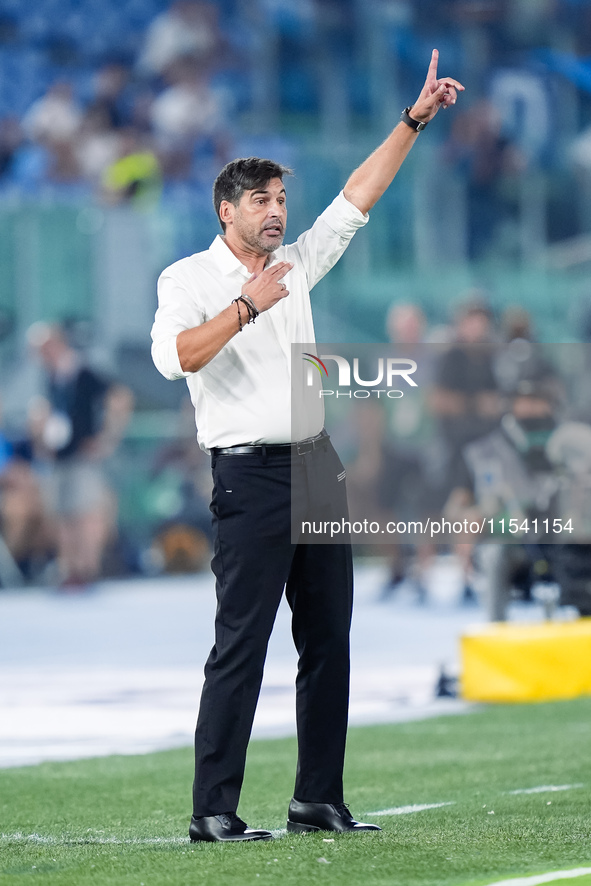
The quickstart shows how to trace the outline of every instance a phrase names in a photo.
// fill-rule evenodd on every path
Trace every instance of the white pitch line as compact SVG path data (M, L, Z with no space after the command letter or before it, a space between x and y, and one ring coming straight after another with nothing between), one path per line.
M523 794L530 794L563 791L580 788L584 787L583 783L574 783L576 784L560 785L544 785L531 788L518 789L507 792L507 793L512 795Z
M34 833L28 835L19 832L12 834L0 833L0 842L7 843L11 842L30 843L48 845L124 845L169 844L180 844L189 842L189 837L168 837L119 839L115 837L96 837L92 836L82 837L64 837L45 836Z
M39 845L123 845L141 845L180 844L189 843L189 837L167 837L121 839L114 837L66 837L45 836L34 833L26 835L21 832L12 834L0 833L0 843L31 843ZM284 827L270 831L275 839L280 839L286 836L287 831Z
M558 871L545 874L500 881L487 885L490 886L540 886L540 884L552 883L560 880L573 879L591 874L591 868L580 868L567 871Z
M430 804L417 804L391 808L373 812L366 813L366 815L375 816L400 815L413 813L429 809L438 808L451 805L455 805L455 801L449 801L451 802L446 802Z

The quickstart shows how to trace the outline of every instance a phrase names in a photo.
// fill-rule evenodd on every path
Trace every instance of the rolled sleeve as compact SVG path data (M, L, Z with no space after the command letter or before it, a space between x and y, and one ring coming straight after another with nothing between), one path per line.
M342 191L317 219L313 226L299 237L294 247L287 247L295 250L305 271L309 289L313 288L316 284L336 263L342 255L356 231L365 225L369 219L369 214L363 214L355 205L348 201Z
M160 373L170 381L188 377L191 373L182 370L178 353L176 341L178 334L182 331L196 326L203 322L203 315L186 288L170 275L163 273L158 282L158 307L151 333L153 343L151 351L154 364Z
M192 373L183 371L181 367L176 344L176 336L158 341L153 342L151 351L154 364L160 373L167 379L172 381L187 377Z
M369 213L364 214L352 203L346 198L342 190L330 205L324 211L319 218L324 220L336 233L344 234L348 233L350 238L359 228L364 226L369 220Z

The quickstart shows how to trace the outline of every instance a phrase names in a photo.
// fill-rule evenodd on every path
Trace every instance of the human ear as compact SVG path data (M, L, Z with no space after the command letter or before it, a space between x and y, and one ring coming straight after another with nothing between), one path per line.
M219 213L220 220L226 224L230 223L233 221L235 206L231 202L226 200L222 200L220 204Z

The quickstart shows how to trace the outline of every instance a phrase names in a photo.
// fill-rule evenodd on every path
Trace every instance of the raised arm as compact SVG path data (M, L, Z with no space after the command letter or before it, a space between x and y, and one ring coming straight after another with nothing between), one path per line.
M381 197L393 180L416 139L418 133L410 126L401 121L386 139L352 174L345 185L344 196L363 213L367 213ZM437 72L439 52L434 48L425 83L417 100L408 112L413 121L426 124L435 117L440 107L446 108L456 102L458 91L463 91L465 87L456 80L447 77L438 79Z

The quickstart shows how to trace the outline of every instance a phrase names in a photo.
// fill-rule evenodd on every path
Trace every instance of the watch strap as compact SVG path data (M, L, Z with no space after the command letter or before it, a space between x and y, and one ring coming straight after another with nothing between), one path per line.
M411 105L403 110L400 119L403 122L416 132L420 132L427 126L427 122L421 122L416 120L411 117L409 113L411 109Z

